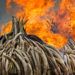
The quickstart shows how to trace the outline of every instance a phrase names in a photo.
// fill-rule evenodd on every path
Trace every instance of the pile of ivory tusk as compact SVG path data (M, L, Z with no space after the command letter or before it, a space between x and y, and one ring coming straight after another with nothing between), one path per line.
M25 32L25 31L22 26L27 22L22 21L24 20L17 19L14 17L13 16L12 23L13 27L11 32L8 34L6 34L2 36L0 36L0 75L75 75L75 42L71 39L69 39L69 41L61 50L61 51L58 50L51 46L49 46L42 41L42 40L35 36L32 36L34 35L28 36Z

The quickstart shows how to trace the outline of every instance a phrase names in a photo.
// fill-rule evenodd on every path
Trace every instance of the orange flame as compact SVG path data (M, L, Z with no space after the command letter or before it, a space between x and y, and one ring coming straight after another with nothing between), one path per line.
M73 0L60 0L60 2L56 2L56 0L55 1L53 0L6 0L6 7L7 11L11 13L12 11L12 3L16 5L16 6L13 11L14 11L16 7L18 8L15 13L16 16L19 17L24 17L29 20L28 21L26 24L26 30L28 34L32 34L37 36L43 40L45 42L57 48L63 47L63 44L64 46L67 42L67 39L70 37L74 39L75 41L75 32L74 34L75 30L75 1ZM11 24L8 25L3 28L3 30L2 34L9 32L12 27L10 26ZM53 24L55 27L52 28Z
M9 33L10 31L11 33L12 26L12 22L10 21L5 25L3 25L1 29L2 29L2 33L1 31L0 35L4 35Z

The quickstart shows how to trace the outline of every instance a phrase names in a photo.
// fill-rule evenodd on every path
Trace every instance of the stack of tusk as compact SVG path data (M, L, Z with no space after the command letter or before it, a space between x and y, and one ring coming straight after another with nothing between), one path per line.
M60 50L58 50L51 46L46 45L48 44L43 43L43 42L40 38L40 41L38 41L39 38L35 36L32 35L32 38L26 34L25 30L23 29L23 25L27 22L25 22L22 20L18 19L14 17L13 18L12 23L13 27L11 32L8 34L1 36L0 37L0 75L75 75L75 43L71 38L69 41L67 45L66 44L62 50L64 52L60 52ZM42 41L42 43L39 42ZM35 37L35 41L34 39Z

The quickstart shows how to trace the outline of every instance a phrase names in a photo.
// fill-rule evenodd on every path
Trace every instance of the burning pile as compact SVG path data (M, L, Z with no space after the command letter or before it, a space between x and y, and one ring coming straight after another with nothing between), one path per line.
M40 0L38 3L38 0L6 0L6 10L8 13L9 14L19 17L25 17L26 20L28 20L26 24L26 28L25 26L27 34L35 35L42 39L45 42L50 45L55 47L56 48L60 48L64 46L67 42L69 38L73 38L71 39L75 40L75 32L74 34L75 30L75 1L73 0ZM8 23L9 23L8 26L4 26L5 28L3 30L3 34L10 31L12 28L11 26L13 25L9 22L12 20L9 20Z
M14 17L13 16L12 23L12 31L9 33L2 36L0 36L0 75L15 75L13 74L20 75L74 75L75 73L75 42L71 39L70 38L68 43L69 44L67 44L60 50L58 50L49 45L45 44L41 39L33 35L27 35L25 30L24 29L23 25L27 22L25 21L24 23L24 20L18 19Z

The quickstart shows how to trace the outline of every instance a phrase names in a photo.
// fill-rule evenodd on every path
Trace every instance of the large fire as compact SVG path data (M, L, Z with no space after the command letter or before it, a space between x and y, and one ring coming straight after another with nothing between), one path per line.
M18 9L16 10L15 14L18 17L24 17L28 20L25 26L26 26L26 30L28 34L32 34L37 36L43 40L45 42L57 48L63 47L67 42L67 41L69 38L73 38L75 41L75 1L73 0L6 0L6 8L8 12L12 13L12 11L14 11L15 9L14 7L14 10L12 10L12 4L15 4ZM8 22L7 26L2 27L2 32L0 34L2 35L11 31L12 28L11 23L12 22Z

